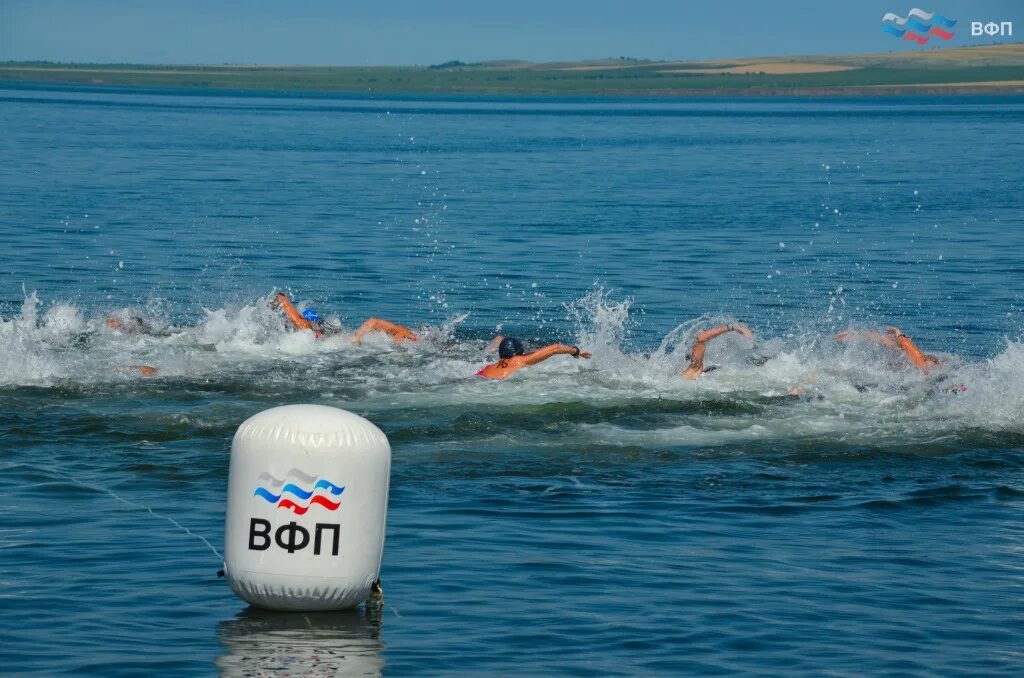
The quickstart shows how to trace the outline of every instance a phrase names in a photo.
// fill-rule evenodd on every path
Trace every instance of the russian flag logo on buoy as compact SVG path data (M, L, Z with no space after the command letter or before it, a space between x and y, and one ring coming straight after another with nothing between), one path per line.
M338 497L343 493L345 488L325 478L310 477L296 469L291 469L285 479L279 479L268 473L262 473L259 479L268 481L272 488L280 488L279 492L269 489L261 484L256 487L253 496L260 497L277 508L288 509L297 515L304 515L315 504L323 507L329 511L336 511L342 503L331 498ZM310 490L295 482L285 482L294 476L298 481L308 483L315 481Z

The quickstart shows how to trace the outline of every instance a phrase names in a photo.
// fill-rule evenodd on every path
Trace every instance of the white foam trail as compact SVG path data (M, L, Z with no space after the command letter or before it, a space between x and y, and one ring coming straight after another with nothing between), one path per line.
M0 319L0 342L4 347L0 354L0 385L50 385L57 377L61 376L61 366L51 350L43 344L44 332L38 326L38 310L39 300L35 291L25 297L20 314L8 320Z
M499 383L472 376L494 357L484 354L485 340L459 340L458 330L468 316L456 314L439 327L429 328L421 341L397 347L387 337L371 335L358 347L345 334L315 340L311 333L287 331L280 313L269 308L265 297L251 303L206 310L197 324L175 328L143 309L119 309L119 315L140 315L158 331L152 336L110 329L104 321L108 313L90 313L64 301L51 304L43 314L38 294L27 294L18 314L0 320L0 387L72 385L147 381L123 366L145 364L159 368L160 379L204 383L224 381L244 390L295 393L342 405L380 409L453 407L471 410L580 402L596 410L647 403L680 403L679 413L670 406L649 434L614 422L588 423L577 430L583 442L602 439L669 444L673 441L743 440L822 436L870 443L873 435L885 440L930 439L969 430L1024 433L1024 344L1008 339L1000 353L987 360L968 363L950 355L933 375L925 375L889 349L857 337L842 345L830 337L805 332L790 338L746 339L730 332L709 343L705 362L719 369L691 383L679 377L697 330L737 319L710 315L682 322L649 351L628 348L634 323L629 303L600 288L565 306L577 328L564 338L594 353L591 361L558 356ZM695 418L687 403L720 403L724 409ZM729 407L738 403L752 412L741 421L732 421ZM968 389L952 395L942 389L962 382ZM799 399L784 398L795 385L804 393Z

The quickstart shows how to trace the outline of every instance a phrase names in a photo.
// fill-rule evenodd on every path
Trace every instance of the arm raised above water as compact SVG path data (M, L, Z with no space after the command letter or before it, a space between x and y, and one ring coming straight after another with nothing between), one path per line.
M925 353L918 347L914 343L909 337L896 327L890 327L885 330L893 339L895 345L899 347L914 365L926 372L934 366L938 365L940 361L937 357Z
M550 344L520 358L524 365L535 365L555 355L562 354L572 355L575 358L581 358L588 359L592 357L590 352L581 351L578 347L561 344Z
M745 325L738 323L731 323L713 328L699 333L689 355L690 363L681 376L686 379L692 380L696 379L704 372L704 359L707 341L729 332L738 332L748 339L753 337L752 331Z
M892 348L897 348L897 343L893 339L880 333L871 331L861 332L854 330L838 333L835 337L836 341L843 343L847 342L852 338L856 336L860 336L870 341Z
M700 332L697 336L696 342L706 342L723 334L730 332L736 332L749 339L753 337L753 332L747 326L740 323L729 323L729 324L718 326L714 328Z
M404 340L413 341L417 341L418 337L413 331L408 328L389 321L378 318L368 318L357 330L353 336L353 340L357 343L367 334L376 331L383 332L391 336L395 343L399 344Z
M297 329L307 329L313 331L318 334L312 323L305 319L298 311L287 296L282 292L275 294L274 302L283 310L291 324Z

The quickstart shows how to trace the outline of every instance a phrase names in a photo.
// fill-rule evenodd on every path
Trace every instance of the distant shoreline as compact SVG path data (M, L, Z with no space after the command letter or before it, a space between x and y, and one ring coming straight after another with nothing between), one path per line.
M671 90L623 91L605 90L592 92L530 91L503 90L499 91L453 90L420 91L416 90L341 90L211 87L99 83L74 83L36 82L4 80L0 74L0 89L30 89L42 91L91 91L126 94L156 90L170 94L174 93L217 96L244 95L288 95L316 97L353 97L358 98L393 97L478 97L498 99L519 97L564 98L653 99L692 98L697 99L728 98L773 99L817 97L845 97L849 98L895 96L913 97L924 96L989 95L995 96L1024 94L1024 82L1010 86L984 83L971 85L925 85L812 88L762 88L743 90Z
M706 62L672 62L619 59L559 63L493 62L470 64L455 61L433 66L383 67L335 66L304 66L73 64L0 62L0 86L35 85L132 88L172 88L199 91L236 90L381 95L391 94L520 96L525 95L684 97L703 96L854 96L1024 93L1024 43L862 55L752 58Z

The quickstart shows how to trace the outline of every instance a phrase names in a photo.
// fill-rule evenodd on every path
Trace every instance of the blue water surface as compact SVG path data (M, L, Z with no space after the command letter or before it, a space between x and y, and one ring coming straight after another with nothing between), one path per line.
M1024 347L1021 336L1024 301L1024 98L1014 96L820 99L548 99L308 97L0 88L0 554L0 666L19 675L136 675L532 674L547 675L1020 675L1024 670ZM390 437L394 455L381 606L334 614L272 614L247 607L218 579L230 441L239 422L267 407L298 401L334 405L368 416ZM379 336L359 346L287 331L267 301L278 288L349 329L374 315L426 330L415 346L397 347ZM561 356L497 384L473 378L496 331L522 337L531 347L559 340L594 352L590 362ZM898 326L943 362L927 375L871 341L835 342L835 332ZM749 323L754 341L729 334L709 345L709 361L720 368L693 383L678 378L695 331L722 321ZM152 335L114 331L103 322L110 315L141 317L159 330ZM158 368L155 378L138 377L136 363Z

